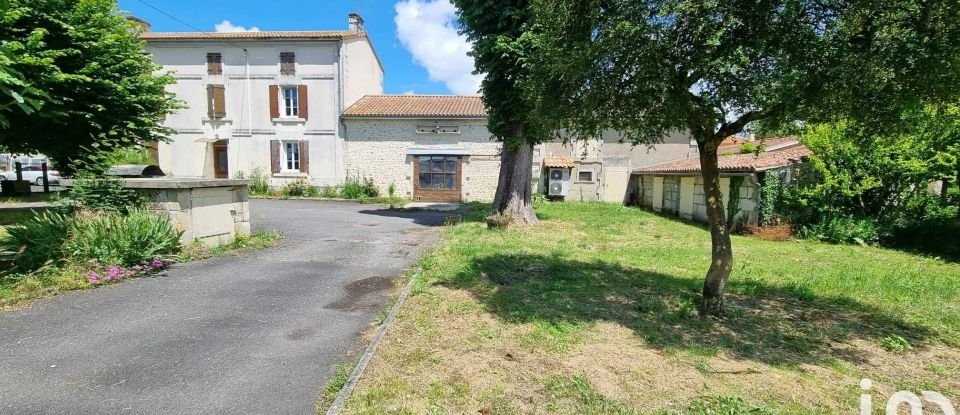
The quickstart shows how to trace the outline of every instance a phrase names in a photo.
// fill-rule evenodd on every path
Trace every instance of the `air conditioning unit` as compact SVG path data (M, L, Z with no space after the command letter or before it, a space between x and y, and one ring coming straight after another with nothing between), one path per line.
M548 196L564 197L568 195L570 184L570 170L561 168L552 168L549 170L548 191Z

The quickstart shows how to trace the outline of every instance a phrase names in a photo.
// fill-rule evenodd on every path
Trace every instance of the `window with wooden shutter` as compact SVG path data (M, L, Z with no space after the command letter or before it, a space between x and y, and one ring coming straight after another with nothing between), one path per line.
M271 162L271 171L274 175L281 171L281 141L277 140L270 140Z
M299 171L302 173L309 173L309 150L308 141L299 141Z
M225 89L223 85L216 85L212 84L207 86L208 117L211 119L220 119L225 117Z
M206 60L207 58L207 70L209 75L222 75L222 53L207 53Z
M295 75L295 52L282 52L280 55L281 66L280 71L281 75Z
M279 104L279 85L269 85L269 92L270 114L271 119L275 119L280 117Z
M308 119L308 104L307 85L298 85L298 103L299 109L298 114L299 118L304 119Z

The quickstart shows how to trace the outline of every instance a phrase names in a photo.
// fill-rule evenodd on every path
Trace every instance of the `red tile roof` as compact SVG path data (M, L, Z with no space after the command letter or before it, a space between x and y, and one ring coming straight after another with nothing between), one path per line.
M154 40L261 40L272 39L333 40L351 38L365 35L363 33L351 30L345 31L268 31L246 32L216 32L212 33L196 32L144 32L140 34L140 39L149 41Z
M756 146L763 145L769 149L776 149L796 146L800 145L799 141L794 137L774 137L762 139L757 139L752 141L739 137L731 136L724 140L720 145L718 149L718 154L739 153L740 147L747 142L751 142Z
M481 96L419 95L367 95L348 108L344 113L344 117L437 117L460 118L485 118L487 114Z
M544 167L549 168L574 168L575 166L574 160L570 158L561 156L546 156L543 161Z
M790 165L801 162L813 153L804 146L800 145L756 154L747 154L723 155L719 156L719 167L721 172L758 172ZM655 173L697 173L701 171L699 157L683 160L665 163L635 170L634 172L642 174Z

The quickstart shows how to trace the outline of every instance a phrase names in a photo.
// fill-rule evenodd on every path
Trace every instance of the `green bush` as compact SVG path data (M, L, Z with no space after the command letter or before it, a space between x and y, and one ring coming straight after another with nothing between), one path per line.
M70 228L70 234L63 248L63 252L74 259L95 260L105 263L127 266L139 264L174 254L179 251L181 232L175 229L168 218L139 209L135 209L124 215L112 212L78 215Z
M379 197L379 190L371 178L366 178L361 181L358 177L353 179L348 179L346 183L342 188L340 194L341 198L358 200L361 199Z
M265 195L269 193L269 177L260 167L256 167L251 171L250 176L252 182L249 188L250 195Z
M306 179L301 177L284 185L281 191L284 196L293 197L317 197L319 194L319 190L310 184Z
M838 216L826 218L820 222L803 225L798 228L798 233L800 237L815 239L829 242L845 244L853 243L864 244L877 244L880 240L880 235L877 224L873 220L858 218L850 216Z
M73 220L71 216L61 213L45 211L34 215L20 224L6 228L8 235L2 242L3 251L16 253L12 260L18 270L27 272L35 270L43 266L47 263L62 258L64 254L63 246L68 237L70 228Z
M320 196L324 198L339 198L339 193L337 186L323 186L320 191Z
M106 177L100 177L87 173L80 173L76 178L69 197L81 209L96 211L111 211L125 214L132 209L143 207L145 203L143 196L135 190L124 187L124 183L122 179Z

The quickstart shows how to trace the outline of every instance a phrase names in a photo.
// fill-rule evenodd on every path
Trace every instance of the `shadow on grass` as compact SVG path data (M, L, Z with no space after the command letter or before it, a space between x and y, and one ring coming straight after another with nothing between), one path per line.
M836 359L857 363L864 360L854 348L833 346L856 338L878 342L891 336L900 336L921 347L934 333L889 315L876 308L848 299L818 297L807 291L764 285L760 283L730 281L728 298L731 314L723 320L701 319L695 313L701 281L633 269L606 262L587 262L552 256L499 254L476 259L465 271L439 283L448 287L467 290L502 320L519 323L536 322L549 324L559 330L602 321L614 322L633 330L651 346L660 349L675 349L710 353L724 350L736 357L770 364L792 366L805 363L823 363Z

